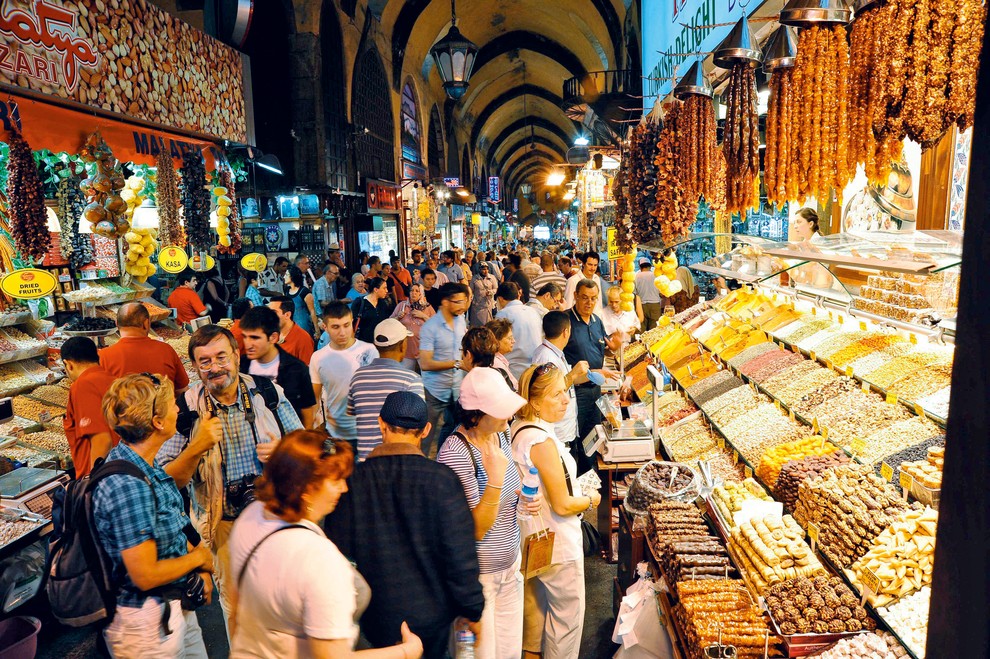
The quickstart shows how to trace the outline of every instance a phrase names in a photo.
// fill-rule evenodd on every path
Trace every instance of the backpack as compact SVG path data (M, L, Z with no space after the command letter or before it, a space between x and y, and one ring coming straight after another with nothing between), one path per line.
M56 499L55 506L60 508L59 520L50 548L46 571L47 581L45 587L53 615L62 624L72 627L81 627L98 623L108 624L114 617L119 586L112 576L113 564L99 541L93 515L93 493L97 484L108 476L122 474L143 480L151 489L151 484L138 466L126 460L114 460L107 462L98 462L90 474L67 484L60 502Z

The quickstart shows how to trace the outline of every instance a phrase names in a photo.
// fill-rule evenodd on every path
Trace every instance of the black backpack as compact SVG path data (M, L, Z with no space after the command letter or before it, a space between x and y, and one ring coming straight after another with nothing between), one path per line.
M46 591L53 615L62 624L72 627L81 627L98 623L107 624L113 619L120 584L113 579L112 572L113 564L100 543L93 516L93 493L97 484L109 475L122 474L143 480L151 489L151 483L137 465L125 460L114 460L107 462L98 462L90 474L80 479L69 482L62 493L61 501L56 500L53 516L56 526L46 569Z

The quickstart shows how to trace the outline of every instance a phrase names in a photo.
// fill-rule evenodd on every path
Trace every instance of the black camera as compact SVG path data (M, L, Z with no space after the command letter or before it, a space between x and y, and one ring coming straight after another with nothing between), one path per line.
M237 518L243 510L251 503L256 500L255 487L255 482L258 475L250 474L227 484L225 490L224 515L224 519L232 520Z
M206 603L205 583L203 578L198 572L191 572L186 576L181 599L181 606L184 611L194 611Z
M191 438L192 427L199 417L199 413L196 410L187 410L179 412L176 422L176 429L178 433L188 438Z

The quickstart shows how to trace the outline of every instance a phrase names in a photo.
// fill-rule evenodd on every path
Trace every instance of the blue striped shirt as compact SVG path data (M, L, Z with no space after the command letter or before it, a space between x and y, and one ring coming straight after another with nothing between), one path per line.
M356 418L358 461L364 461L372 450L383 442L377 420L386 397L393 392L402 391L411 392L425 399L423 384L420 375L402 367L399 362L386 358L375 358L371 363L358 368L351 379L346 412Z
M508 432L499 433L500 445L508 460L502 486L499 508L495 521L482 540L476 542L480 570L482 574L501 572L512 567L520 550L521 539L517 516L518 497L516 493L521 487L521 477L512 457L511 442ZM444 443L437 457L437 461L451 468L462 484L469 507L473 509L478 506L488 482L488 476L482 463L480 451L468 442L451 435Z

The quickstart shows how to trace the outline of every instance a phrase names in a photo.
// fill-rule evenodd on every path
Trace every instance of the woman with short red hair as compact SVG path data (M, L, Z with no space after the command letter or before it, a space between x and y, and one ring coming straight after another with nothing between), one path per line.
M371 598L366 582L321 530L320 521L335 508L340 497L347 490L346 479L353 472L354 452L347 442L328 438L323 432L299 429L283 437L272 453L256 486L257 500L246 507L234 525L230 540L231 570L235 579L231 623L231 657L307 657L330 658L360 656L402 659L420 658L423 645L403 622L401 643L393 647L356 652L352 651L358 635L357 621Z

